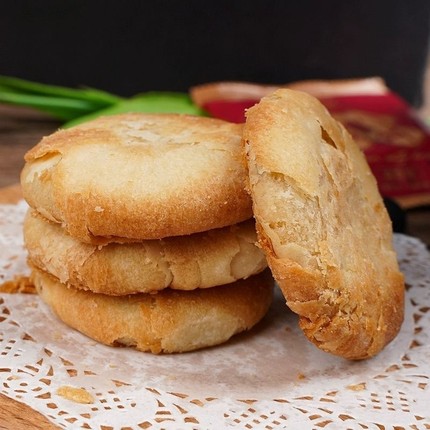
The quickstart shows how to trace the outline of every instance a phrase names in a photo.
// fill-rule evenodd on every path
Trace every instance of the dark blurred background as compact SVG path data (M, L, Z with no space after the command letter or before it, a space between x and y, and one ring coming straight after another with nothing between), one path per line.
M370 0L351 2L342 0L258 1L197 1L193 0L125 1L52 0L28 1L14 0L1 2L0 25L0 73L48 83L75 86L85 85L100 88L125 96L148 90L170 90L187 91L191 85L222 80L238 80L280 84L301 79L382 76L390 87L416 106L420 104L430 30L430 0Z

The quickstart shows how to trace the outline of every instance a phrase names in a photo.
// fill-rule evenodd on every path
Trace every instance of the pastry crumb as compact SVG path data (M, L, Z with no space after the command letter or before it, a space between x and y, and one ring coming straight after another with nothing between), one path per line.
M299 380L303 380L306 379L306 375L302 374L304 373L300 373L297 375L297 379Z
M346 388L353 391L361 391L366 389L366 383L358 383L360 384L356 384L348 385Z
M70 386L60 386L57 391L57 395L58 395L74 402L84 404L90 404L94 403L94 398L89 392L82 388L78 388Z
M18 293L27 294L36 294L36 290L34 284L30 280L28 276L21 275L17 275L11 280L6 281L0 284L0 293L7 293L14 294Z

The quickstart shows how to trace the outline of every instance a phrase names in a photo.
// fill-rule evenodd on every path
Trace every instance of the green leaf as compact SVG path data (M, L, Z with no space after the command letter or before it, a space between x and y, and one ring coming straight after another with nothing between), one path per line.
M80 100L76 100L64 98L22 94L4 92L0 91L0 102L17 105L31 107L46 112L63 121L68 121L80 117L96 110L100 108L100 106L90 101Z
M114 104L123 99L122 98L113 94L100 90L92 88L88 88L77 89L60 86L44 84L7 76L0 76L0 91L4 91L23 94L30 94L63 98L93 102L101 107Z
M0 75L0 102L30 107L46 112L65 122L64 127L69 127L98 117L102 115L111 115L130 112L163 113L178 113L198 115L205 115L204 111L195 105L187 93L163 92L150 92L139 94L129 99L125 99L104 91L92 88L76 89L39 83L12 77Z
M205 112L193 103L190 97L186 93L163 92L150 92L139 94L129 99L124 100L110 107L70 121L63 125L64 129L96 118L102 116L134 112L157 113L178 113L204 116Z

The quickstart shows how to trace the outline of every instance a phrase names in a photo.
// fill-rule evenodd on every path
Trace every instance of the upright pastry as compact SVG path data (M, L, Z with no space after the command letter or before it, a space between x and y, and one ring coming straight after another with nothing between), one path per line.
M364 156L343 126L334 119L317 99L305 93L282 89L264 98L247 112L243 137L249 171L249 185L260 243L267 257L270 268L284 295L288 306L300 316L300 325L307 337L322 350L350 359L361 359L373 356L395 337L403 321L404 305L404 283L393 248L391 223L375 181Z

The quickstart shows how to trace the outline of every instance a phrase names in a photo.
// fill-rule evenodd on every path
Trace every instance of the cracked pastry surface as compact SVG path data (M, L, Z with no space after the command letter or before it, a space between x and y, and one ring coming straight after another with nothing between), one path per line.
M404 305L404 280L399 270L392 244L392 227L374 178L362 153L343 126L333 119L323 105L309 94L285 89L276 91L248 110L243 136L249 172L249 188L253 201L253 208L260 243L267 256L269 265L284 294L288 306L300 316L300 325L307 337L322 350L350 359L361 359L373 356L395 337L403 321Z
M191 234L237 223L252 217L251 199L244 189L246 175L241 153L241 140L242 126L211 118L172 114L150 114L136 113L103 117L66 130L61 130L43 139L25 155L26 163L21 174L21 183L24 197L31 206L49 220L62 224L70 235L88 243L102 243L114 237L144 240Z

